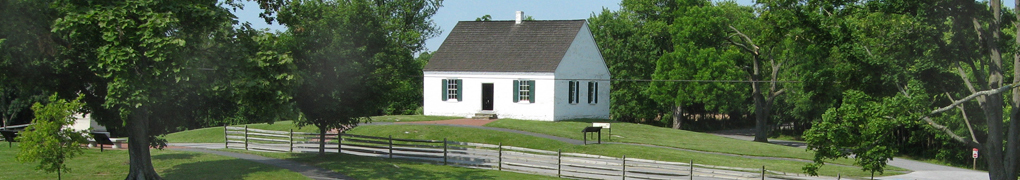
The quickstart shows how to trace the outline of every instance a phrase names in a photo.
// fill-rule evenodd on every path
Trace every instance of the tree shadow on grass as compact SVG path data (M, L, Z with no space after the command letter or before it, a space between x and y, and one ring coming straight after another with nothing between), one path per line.
M208 179L212 180L227 179L244 179L247 174L262 172L275 172L279 170L278 168L260 164L256 165L253 165L254 162L240 159L230 159L226 160L203 161L188 163L183 163L170 168L160 174L166 179L184 179L195 180Z
M182 160L191 159L197 156L198 156L198 154L192 153L177 153L175 154L162 154L151 156L152 161L153 160Z
M440 165L428 166L429 163L405 160L374 157L368 157L349 155L326 154L325 158L309 154L302 154L291 160L312 164L332 170L337 171L357 179L496 179L500 177L485 170L455 167L451 167Z

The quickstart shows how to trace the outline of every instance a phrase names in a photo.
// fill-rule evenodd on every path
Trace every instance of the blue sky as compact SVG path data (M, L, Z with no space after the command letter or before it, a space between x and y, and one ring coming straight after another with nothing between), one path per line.
M426 48L430 51L436 51L458 21L471 21L486 14L491 15L493 20L514 20L516 11L521 11L537 20L560 20L587 19L595 12L599 12L604 8L615 11L619 9L620 0L494 0L446 0L434 16L433 20L443 33L439 36L426 40ZM255 2L245 2L245 8L234 13L241 22L250 22L254 28L268 28L272 30L284 31L285 27L277 25L267 25L264 20L258 17L260 10ZM1013 8L1014 0L1003 0L1003 6ZM735 0L740 4L752 4L753 0Z

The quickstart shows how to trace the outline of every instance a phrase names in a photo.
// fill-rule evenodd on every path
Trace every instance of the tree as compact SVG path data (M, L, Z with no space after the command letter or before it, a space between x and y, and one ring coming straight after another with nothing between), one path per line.
M61 15L54 21L52 37L66 50L60 51L59 62L63 63L54 73L76 79L61 87L84 95L88 110L100 124L126 132L129 138L130 168L126 179L161 179L152 166L148 147L162 148L166 142L158 136L199 121L234 122L271 122L287 115L289 100L287 89L294 76L290 74L293 64L286 54L277 52L264 41L273 39L248 28L235 31L232 27L233 17L228 10L210 1L140 1L58 1L51 6Z
M655 66L655 60L661 56L665 48L672 48L658 46L654 40L669 37L662 37L657 35L656 31L663 29L660 23L643 21L625 5L618 11L613 12L606 9L599 13L593 15L588 20L589 26L610 71L616 79L651 79ZM612 99L610 112L613 118L619 121L647 123L651 124L658 123L657 118L663 110L650 96L647 90L651 83L634 81L612 81L610 95ZM678 125L672 127L680 129Z
M325 139L325 133L329 130L342 130L363 121L367 121L369 116L374 115L388 104L396 86L420 72L421 66L415 62L411 53L422 49L424 39L435 35L438 31L431 22L430 18L440 5L440 1L407 0L381 1L356 0L352 1L293 1L280 9L279 22L289 27L287 36L292 36L291 47L297 68L296 72L302 81L293 91L294 102L302 115L297 121L298 126L313 125L319 129L321 139ZM325 141L320 141L320 154L324 154Z
M1009 24L1011 11L1003 11L1000 1L990 1L986 7L984 3L969 1L898 2L848 2L840 1L780 5L787 7L802 6L800 13L808 17L806 21L816 21L818 32L832 38L815 40L835 42L827 45L842 52L829 52L836 64L842 64L830 69L847 73L849 88L859 91L845 94L840 106L829 109L820 124L806 134L811 149L817 150L816 162L821 165L821 159L844 158L852 151L859 163L880 172L886 161L891 158L897 147L891 131L868 133L863 127L875 125L881 129L920 127L965 146L981 149L991 179L1015 179L1020 157L1020 121L1016 104L1020 104L1020 93L1014 86L1019 82L1020 58L1012 47L1020 40L1009 40L1014 34L1000 31L1017 29L1002 24ZM855 69L876 67L872 74L851 71ZM837 124L857 121L864 123L857 126L841 127ZM1014 54L1014 63L1003 62L1002 57ZM1014 81L1009 85L1006 81L1011 75ZM1014 67L1012 76L1005 68ZM878 102L884 105L869 105Z
M475 19L475 21L491 21L491 15L487 14L485 15L484 15L480 17Z
M59 180L61 172L68 172L71 170L63 163L66 161L82 153L82 145L87 143L86 135L87 131L76 131L67 127L75 123L74 115L78 113L82 112L83 105L80 101L81 97L71 101L59 99L54 95L49 97L49 101L45 106L37 102L31 107L35 114L32 124L22 131L18 137L18 141L22 142L20 146L20 150L17 155L17 160L21 162L32 162L39 161L39 165L35 168L49 172L57 172Z

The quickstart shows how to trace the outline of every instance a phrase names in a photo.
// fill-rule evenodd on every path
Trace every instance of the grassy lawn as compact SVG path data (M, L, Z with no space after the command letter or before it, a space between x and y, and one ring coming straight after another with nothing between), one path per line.
M352 134L386 137L391 135L395 138L412 139L440 139L447 138L451 141L474 142L492 144L501 143L505 145L555 151L561 149L565 152L583 153L619 157L624 156L645 159L685 162L692 160L699 164L749 168L760 168L763 164L768 169L785 172L802 173L802 167L808 163L782 160L776 160L754 159L730 156L683 151L669 149L630 145L610 144L576 145L548 139L513 133L473 128L423 125L385 125L383 126L363 126L347 131ZM865 173L858 167L853 167L826 165L821 169L819 173L826 176L835 176L839 173L843 176L870 177L870 173ZM902 174L890 171L894 170L903 170L895 167L890 167L886 175Z
M766 143L760 143L722 137L709 134L658 127L648 125L629 123L612 123L612 137L609 141L608 131L603 132L603 141L646 144L704 151L767 157L783 157L809 160L813 159L813 153L803 149ZM591 122L578 122L574 121L554 122L503 119L485 125L485 126L519 130L575 139L582 140L580 130L591 125ZM853 164L847 161L840 164Z
M204 128L186 131L188 133L173 133L166 135L168 142L173 143L220 143L224 142L223 127L212 127L208 128ZM424 121L446 120L453 119L460 119L463 117L434 116L412 115L394 115L390 116L377 116L371 117L373 122L401 122ZM262 123L248 125L249 128L269 130L286 131L294 130L294 132L303 132L318 133L318 129L313 126L307 126L299 128L291 121L279 121L272 124Z
M398 159L392 159L372 157L367 157L344 154L327 153L325 156L318 156L313 153L283 153L236 150L231 149L226 151L246 153L281 159L286 159L308 164L342 173L356 179L560 179L555 177L501 171L477 169L439 165L421 162Z
M169 150L152 150L152 163L158 173L165 179L310 179L298 173L272 166L235 158L209 154ZM71 169L71 173L62 173L63 179L122 179L128 175L128 151L124 149L118 150L108 150L101 152L97 149L88 149L81 155L70 160L67 164ZM37 163L21 163L14 160L18 151L17 142L13 148L8 148L5 141L0 149L0 175L0 179L57 179L57 174L35 170Z
M801 168L807 163L782 160L766 160L674 150L670 149L628 145L613 145L609 144L580 146L548 139L512 133L472 128L424 125L396 124L395 125L361 126L351 130L347 133L384 137L391 135L395 138L440 140L447 137L451 141L474 142L493 144L501 143L505 145L547 150L561 149L565 152L574 152L619 157L623 155L636 158L682 162L693 160L699 164L752 168L759 168L763 165L772 170L795 173L802 173ZM637 124L615 123L612 141L648 144L706 151L769 157L780 157L804 159L810 159L813 155L803 149L764 143L757 143L721 137L709 134L669 129ZM489 124L487 126L515 129L572 138L580 140L580 133L576 131L591 124L587 122L546 122L515 120L500 120ZM170 143L184 142L200 142L223 143L222 127L218 127L171 134L166 137ZM871 176L856 167L826 165L819 173L828 176L834 176L838 174L861 177ZM248 125L251 128L285 130L294 127L287 120L273 125L259 124ZM892 171L906 171L901 168L889 166L887 175L898 174ZM848 165L853 164L851 160L841 159L835 163ZM305 127L310 133L314 128ZM604 142L609 139L604 137ZM663 141L653 141L658 139Z

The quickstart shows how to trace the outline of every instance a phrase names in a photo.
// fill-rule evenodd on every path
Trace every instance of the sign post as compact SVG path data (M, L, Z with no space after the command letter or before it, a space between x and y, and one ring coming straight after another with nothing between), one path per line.
M976 170L976 160L978 157L978 148L972 148L972 152L973 164L972 169Z
M609 129L609 138L608 138L610 141L612 136L611 131L611 124L609 123L593 123L592 127L602 127L602 129Z

